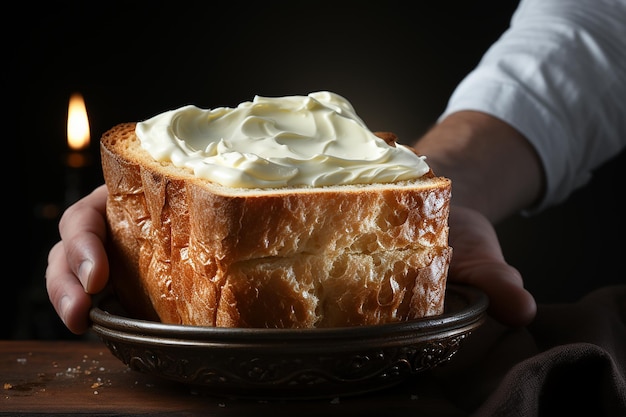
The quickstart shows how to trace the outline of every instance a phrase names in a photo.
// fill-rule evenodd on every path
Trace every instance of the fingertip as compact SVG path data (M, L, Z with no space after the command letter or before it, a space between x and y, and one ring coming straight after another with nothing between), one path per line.
M528 291L523 288L518 287L507 290L507 296L500 294L496 297L490 297L490 304L488 308L488 313L501 323L510 327L524 327L530 324L534 319L536 315L537 307L534 297Z
M87 233L81 236L79 240L77 237L74 241L67 243L67 262L70 268L75 274L83 289L88 294L95 294L103 290L107 284L109 271L107 255L103 246L102 242L96 235Z
M525 290L527 295L523 303L520 307L519 312L519 322L518 326L527 326L535 319L537 311L537 305L535 300L533 296Z
M85 297L73 298L68 295L62 296L59 302L59 315L64 324L72 333L80 335L84 334L89 328L89 321L88 316L91 305L90 297L85 294Z
M94 264L90 259L83 259L78 268L77 274L82 285L85 290L88 294L93 294L99 291L99 289L93 287L97 284L93 278Z
M50 301L62 322L72 333L80 335L87 331L89 323L89 319L88 314L91 307L91 297L85 291L82 285L76 277L67 269L67 265L55 263L48 267L46 275L46 287Z
M71 303L71 301L67 295L64 295L59 299L58 304L57 313L63 322L66 326L67 327L68 318L70 317Z

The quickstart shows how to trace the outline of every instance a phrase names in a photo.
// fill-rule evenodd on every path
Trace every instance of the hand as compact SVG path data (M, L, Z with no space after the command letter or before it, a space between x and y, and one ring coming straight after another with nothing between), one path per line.
M418 153L427 156L427 161L436 174L450 178L452 182L452 198L450 210L450 245L453 249L452 259L449 271L449 281L469 284L481 289L488 295L490 304L488 312L497 320L509 326L524 326L532 321L536 313L536 303L531 294L523 288L523 282L519 271L506 263L493 225L525 208L532 207L543 194L543 171L540 159L526 138L514 128L503 121L484 113L472 111L461 111L451 114L435 125L414 144Z
M495 231L490 221L477 211L464 207L451 205L449 222L450 226L449 242L453 249L452 259L449 271L449 282L463 283L477 287L484 291L489 299L488 313L497 320L506 325L514 327L527 325L534 319L536 312L536 303L533 296L523 287L523 280L518 270L506 263Z
M106 186L102 185L67 209L62 216L59 225L61 240L53 246L48 255L48 265L46 271L46 283L48 295L57 313L69 330L76 334L86 333L89 325L89 311L91 307L91 296L103 290L107 283L109 272L108 260L104 245L106 234L105 214L107 191Z

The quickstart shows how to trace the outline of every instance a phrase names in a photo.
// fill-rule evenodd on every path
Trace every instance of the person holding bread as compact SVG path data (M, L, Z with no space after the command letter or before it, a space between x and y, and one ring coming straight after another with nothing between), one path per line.
M453 197L450 209L450 245L454 250L449 271L449 281L470 284L483 290L489 297L489 314L508 326L524 326L532 322L536 309L535 299L525 288L520 273L504 260L493 224L521 211L532 214L564 200L576 189L587 182L593 170L623 150L626 145L626 47L625 3L618 1L600 3L582 2L575 6L565 1L526 0L521 2L512 19L510 28L487 52L480 63L455 90L444 113L433 127L413 145L417 153L424 156L435 174L451 178L453 186ZM103 185L67 209L59 222L61 240L50 250L46 278L49 297L61 319L72 332L80 334L87 330L91 296L103 290L108 281L109 267L103 242L107 241L105 219L107 188Z
M460 352L462 356L432 375L456 409L464 409L476 416L577 414L594 415L624 415L626 411L626 324L624 320L626 286L620 285L592 295L571 306L544 306L526 289L520 272L506 261L494 225L519 213L530 216L561 203L589 181L593 171L625 153L626 142L626 0L521 0L507 29L456 88L439 120L411 146L422 168L427 164L429 175L450 179L451 197L447 194L443 206L448 223L441 234L450 241L440 251L441 269L447 269L447 281L477 287L489 296L488 321L468 341L475 348ZM59 317L70 331L79 335L88 332L92 296L104 291L116 274L109 250L111 240L119 239L120 232L108 229L108 199L118 191L102 185L66 209L59 222L60 240L49 251L46 275L47 294ZM123 172L127 161L105 158L119 165L109 167L109 172ZM129 136L134 130L126 126L120 133ZM350 113L350 107L340 104L341 110ZM622 188L611 185L617 194ZM394 140L382 135L390 145ZM143 181L155 180L149 174Z

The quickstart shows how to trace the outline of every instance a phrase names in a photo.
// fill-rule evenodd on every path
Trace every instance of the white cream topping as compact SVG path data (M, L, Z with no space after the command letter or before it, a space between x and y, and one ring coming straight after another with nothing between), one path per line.
M243 102L235 108L220 107L212 109L203 109L190 105L163 113L137 124L136 133L143 146L156 161L168 161L179 167L189 167L197 176L225 186L248 188L275 188L287 186L326 186L352 184L385 183L418 178L430 170L425 160L404 146L390 146L371 132L346 99L334 93L322 91L303 96L290 96L273 98L256 96L252 102Z

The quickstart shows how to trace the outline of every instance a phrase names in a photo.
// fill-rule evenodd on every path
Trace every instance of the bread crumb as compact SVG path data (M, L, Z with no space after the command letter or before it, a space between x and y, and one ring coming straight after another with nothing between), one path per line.
M10 383L4 383L4 388L5 390L9 390L13 388L13 385Z

